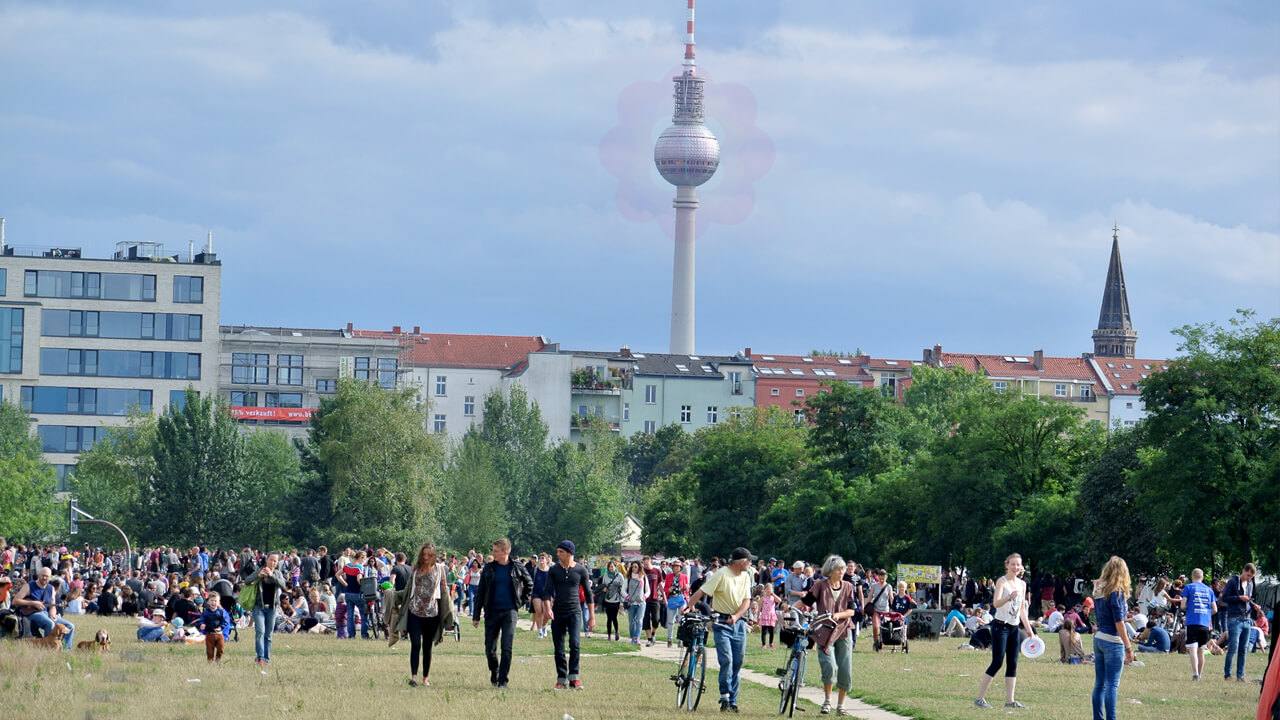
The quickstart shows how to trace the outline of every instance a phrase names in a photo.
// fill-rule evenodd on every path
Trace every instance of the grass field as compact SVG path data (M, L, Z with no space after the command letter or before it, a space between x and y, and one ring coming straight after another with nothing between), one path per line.
M629 643L588 640L583 643L582 691L556 691L551 639L538 640L530 632L518 632L510 688L504 692L489 686L487 664L483 654L482 631L465 624L461 643L448 639L436 649L429 688L408 686L408 640L389 650L384 641L338 640L332 635L274 635L271 665L262 672L254 663L253 630L241 630L239 643L227 643L229 661L219 666L206 664L203 645L180 646L137 642L134 620L75 617L77 640L90 639L98 628L106 628L114 639L108 654L50 651L0 640L0 697L6 717L195 719L230 714L240 720L281 717L397 720L428 717L479 719L562 720L567 713L577 720L620 718L670 718L674 712L674 686L668 678L675 666L635 656ZM777 691L745 684L740 702L746 715L762 717L777 703ZM698 713L717 713L715 685L704 697Z
M930 720L964 720L1005 715L1003 671L997 675L987 698L995 710L982 710L972 705L979 681L991 659L990 651L957 650L964 640L912 641L908 655L872 652L869 634L858 642L854 655L854 695L868 702L902 714ZM1193 717L1199 720L1240 720L1253 717L1258 701L1259 686L1255 683L1224 682L1221 678L1223 657L1207 656L1204 678L1194 684L1190 679L1190 663L1187 655L1139 653L1137 657L1146 667L1127 667L1121 677L1118 713L1124 720L1166 719L1172 716ZM1058 638L1051 637L1044 657L1033 661L1020 657L1016 698L1030 708L1019 712L1040 720L1072 720L1090 716L1094 669L1093 665L1065 665L1058 662ZM758 635L752 635L746 665L767 674L783 664L787 656L785 650L760 650ZM1265 652L1249 656L1246 668L1249 680L1260 679L1266 660ZM821 675L815 654L810 652L805 682L820 687ZM1085 638L1086 652L1091 650L1091 639Z
M555 674L549 639L540 641L527 632L518 632L511 687L505 693L489 687L480 631L465 625L461 644L450 639L436 649L430 688L408 688L407 640L388 650L384 641L337 641L333 636L275 635L272 665L263 672L253 662L252 630L242 631L240 643L227 643L229 662L214 667L205 663L203 646L136 643L133 620L76 617L77 639L89 639L98 628L107 628L114 639L108 654L50 652L7 642L0 643L0 696L6 716L25 717L38 713L71 718L199 718L231 711L237 718L298 717L404 718L441 717L509 719L666 718L674 716L673 665L635 656L628 642L584 641L583 691L553 691ZM855 695L908 716L943 720L1004 716L1003 709L983 711L971 706L978 678L989 661L989 653L956 650L959 640L913 643L911 655L873 654L865 641L855 651ZM1224 683L1219 676L1221 657L1211 659L1206 679L1192 685L1186 656L1140 655L1147 667L1126 669L1121 682L1121 718L1133 719L1187 716L1202 720L1238 720L1252 716L1257 700L1257 684ZM1046 720L1088 717L1093 667L1066 666L1044 659L1021 662L1018 698L1032 708L1023 714ZM775 716L778 691L744 682L741 704L744 716ZM749 637L747 666L768 673L783 663L784 650L760 650L756 634ZM714 684L698 713L716 713ZM1249 677L1260 676L1263 655L1249 657ZM812 654L807 681L816 686L821 678ZM994 705L1003 698L1001 677L989 695ZM803 715L817 717L814 707Z

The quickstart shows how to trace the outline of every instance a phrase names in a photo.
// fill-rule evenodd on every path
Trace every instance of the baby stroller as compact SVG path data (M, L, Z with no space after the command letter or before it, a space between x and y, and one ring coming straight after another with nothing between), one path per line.
M461 627L460 616L457 612L452 615L453 621L451 626L444 628L443 633L446 635L452 634L454 637L456 642L460 642L461 638Z
M880 613L880 627L874 641L874 651L879 652L884 646L891 646L891 653L900 648L904 654L909 653L909 643L907 635L907 628L902 614L891 611Z
M368 624L369 633L372 638L377 639L386 635L387 629L382 618L382 600L378 579L375 575L361 578L360 584L363 606L360 621ZM348 613L352 612L348 608Z

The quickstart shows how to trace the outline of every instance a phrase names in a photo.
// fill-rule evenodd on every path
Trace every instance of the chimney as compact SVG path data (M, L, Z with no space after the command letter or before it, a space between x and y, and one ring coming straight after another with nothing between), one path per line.
M347 332L352 332L353 330L353 324L352 322L348 322L346 328Z
M628 345L624 345L620 348L619 355L622 357L631 357L631 351Z
M1043 371L1044 367L1044 350L1036 350L1034 354L1034 362L1035 368L1039 371Z
M744 351L744 355L748 358L752 358L752 348L748 347L746 347Z
M402 329L401 326L393 326L392 331L393 334L397 334L397 335L401 334Z
M413 333L415 336L421 334L420 326L414 326L413 329Z
M928 365L933 365L932 349L928 348L923 349L922 358L923 364Z
M942 346L936 343L933 349L934 365L939 368L943 367L943 359Z

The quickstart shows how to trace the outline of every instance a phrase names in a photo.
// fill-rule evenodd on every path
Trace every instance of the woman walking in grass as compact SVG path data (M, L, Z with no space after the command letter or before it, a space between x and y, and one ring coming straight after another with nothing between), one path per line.
M1104 567L1100 578L1095 582L1094 593L1096 604L1097 630L1094 635L1095 682L1092 694L1093 720L1116 720L1119 682L1124 664L1134 661L1134 652L1124 622L1126 618L1127 602L1131 587L1130 575L1125 561L1117 556L1112 556Z
M639 644L648 593L649 592L647 576L640 562L634 560L628 565L627 576L626 593L624 597L624 605L627 609L629 624L629 636L632 644Z
M1006 665L1005 681L1006 687L1005 707L1023 709L1027 707L1015 699L1017 664L1020 643L1018 630L1020 625L1026 629L1028 635L1036 634L1029 623L1026 596L1026 585L1022 578L1023 572L1022 557L1015 553L1008 556L1005 561L1006 573L996 581L992 594L992 606L994 610L994 618L990 625L992 641L992 661L981 680L979 695L974 704L982 709L992 707L985 699L986 692L1002 664Z
M430 686L429 675L431 666L433 644L439 641L440 634L441 608L448 610L450 597L444 564L438 562L436 545L428 541L420 547L415 561L407 600L401 612L407 612L406 627L410 640L409 666L411 671L409 686L419 686L418 672L420 652L422 666L421 685Z
M606 639L617 641L620 637L620 632L618 616L625 589L626 581L619 569L617 560L609 560L601 581L601 592L604 598L603 602L607 616L606 627Z

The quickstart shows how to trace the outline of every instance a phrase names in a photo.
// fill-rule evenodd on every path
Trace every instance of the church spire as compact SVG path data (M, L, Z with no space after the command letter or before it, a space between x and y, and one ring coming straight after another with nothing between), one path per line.
M1097 329L1092 333L1095 345L1094 355L1098 357L1111 357L1134 358L1138 333L1133 329L1118 242L1118 224L1113 230L1113 244Z

